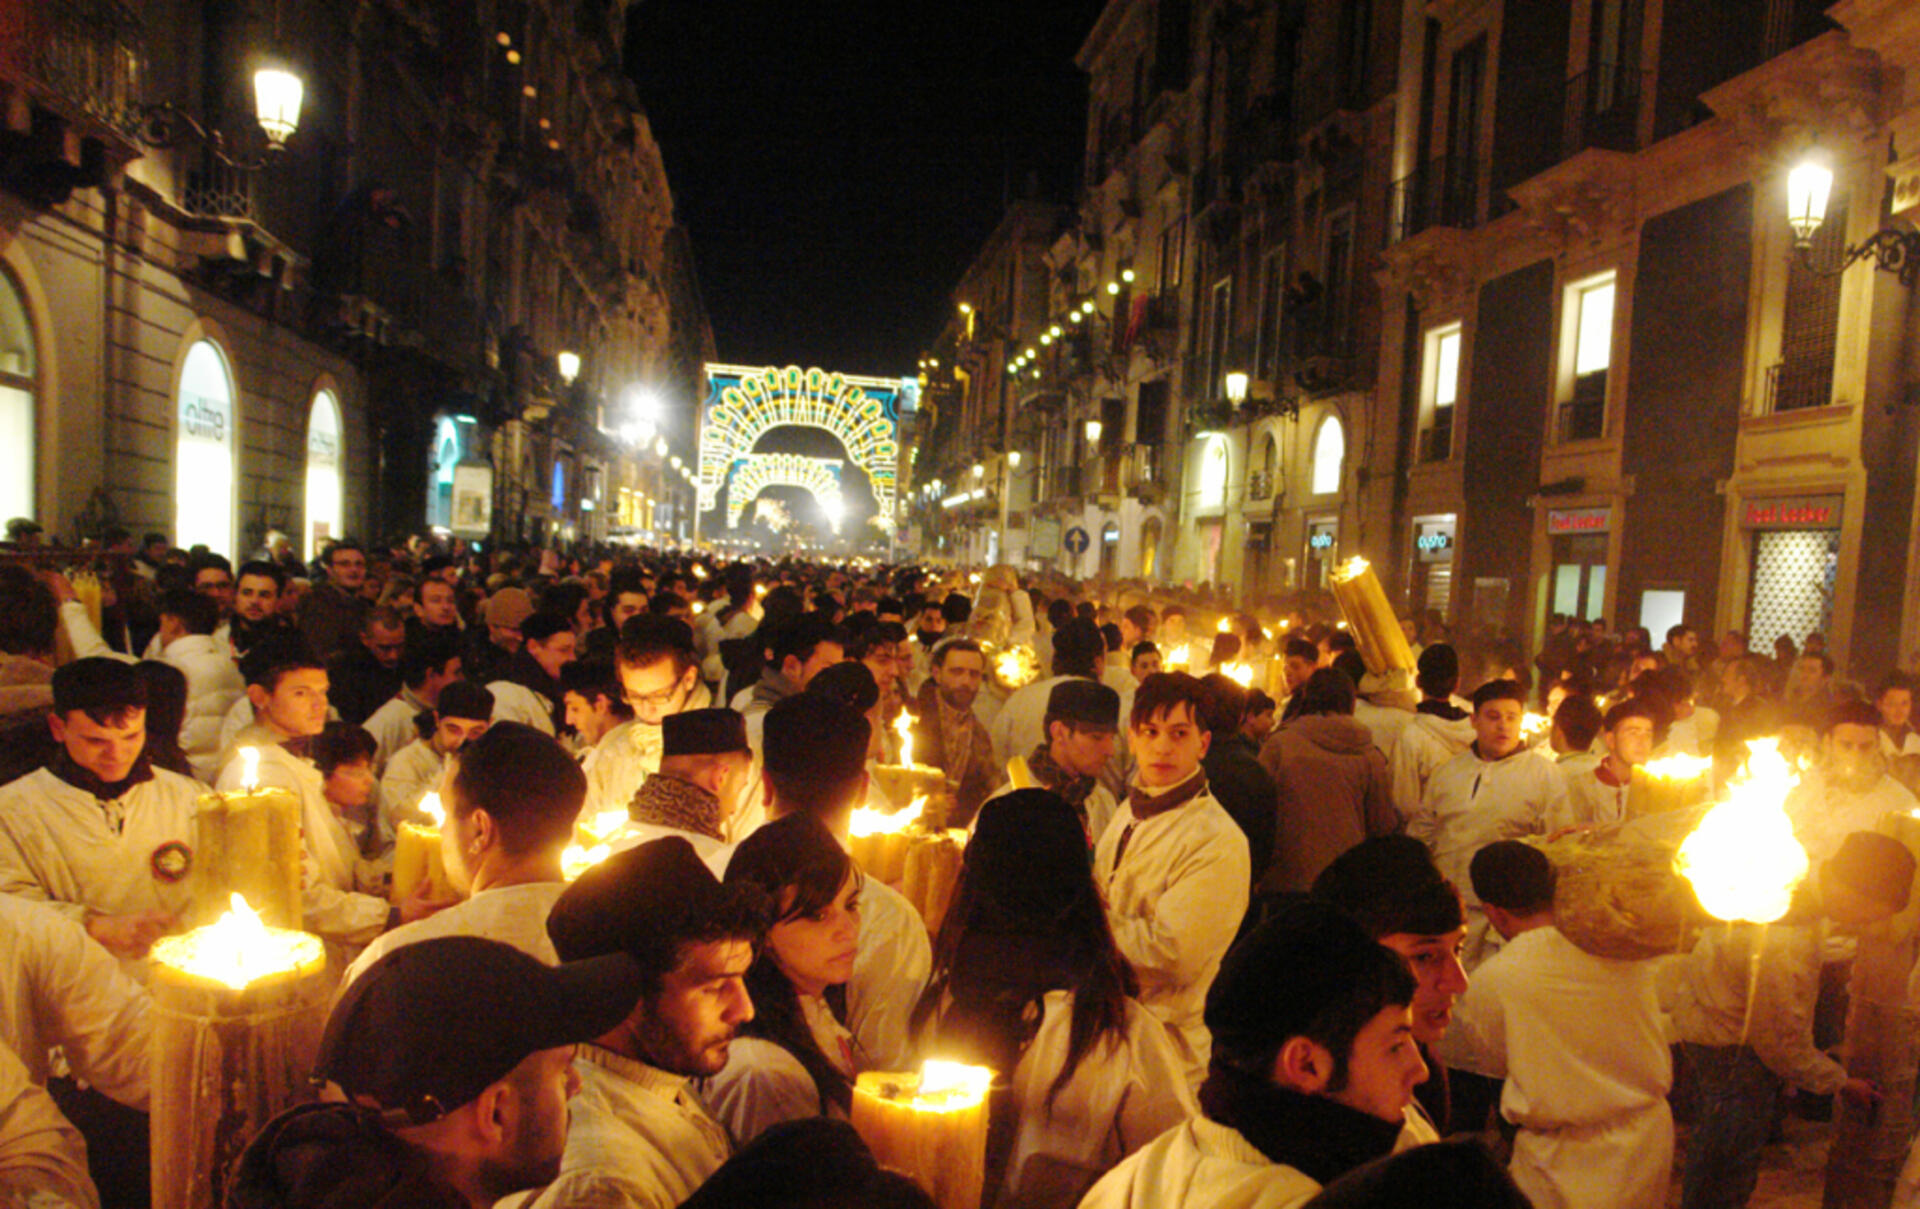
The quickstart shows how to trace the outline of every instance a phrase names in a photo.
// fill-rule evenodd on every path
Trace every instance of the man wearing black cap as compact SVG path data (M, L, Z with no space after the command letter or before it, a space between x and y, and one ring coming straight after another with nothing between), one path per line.
M701 679L692 630L678 619L642 612L623 623L615 650L616 668L633 718L610 731L601 741L591 770L585 816L590 819L627 812L634 796L646 778L659 769L663 748L663 720L673 714L710 707L713 697Z
M1098 779L1115 751L1119 727L1120 699L1114 689L1094 681L1072 678L1059 680L1050 691L1044 719L1046 738L1025 757L1029 770L1039 784L1064 798L1080 815L1088 833L1090 846L1097 841L1118 808L1112 792Z
M1334 906L1309 901L1294 903L1253 932L1229 954L1207 996L1204 1020L1213 1037L1212 1063L1199 1095L1203 1115L1163 1134L1103 1177L1081 1203L1081 1209L1227 1209L1296 1206L1351 1169L1393 1152L1406 1106L1426 1070L1411 1035L1408 1008L1415 986L1404 964Z
M444 686L436 696L434 709L416 719L416 725L423 728L431 723L432 730L401 747L388 762L381 783L382 803L391 821L420 820L419 807L425 795L438 789L448 762L470 743L483 736L492 723L496 702L491 691L469 681L457 680Z
M631 960L617 956L550 968L504 944L473 937L443 937L404 947L372 966L335 1007L322 1040L315 1079L336 1086L344 1100L298 1106L267 1124L241 1157L225 1202L229 1209L302 1209L344 1205L406 1209L469 1206L485 1209L503 1197L554 1179L568 1131L568 1099L580 1083L572 1068L575 1046L619 1024L640 990L641 973Z
M1822 924L1852 934L1899 913L1908 904L1916 863L1901 842L1873 831L1848 833L1831 858L1817 865L1796 892L1787 915L1764 928L1706 928L1686 962L1671 1016L1697 1089L1696 1125L1688 1143L1681 1205L1686 1209L1745 1206L1756 1184L1761 1151L1771 1131L1779 1098L1788 1085L1819 1095L1840 1094L1865 1111L1880 1101L1882 1091L1815 1045L1813 1023L1820 982Z
M673 836L616 853L584 873L558 900L547 924L558 954L567 962L614 953L628 953L641 969L641 987L624 1020L608 1027L580 1050L576 1068L581 1083L558 1177L528 1205L543 1209L590 1205L602 1209L676 1206L731 1156L732 1140L686 1087L689 1079L716 1074L726 1066L731 1039L754 1012L743 980L769 916L764 896L749 888L723 886L685 840Z
M446 821L440 830L442 851L449 882L468 897L430 916L382 934L360 956L345 974L344 987L392 949L440 936L473 935L504 942L550 965L558 960L544 926L548 914L565 887L561 863L585 794L585 776L559 742L523 724L501 723L463 747L451 761L442 792Z
M725 869L728 825L749 793L765 794L764 782L753 776L753 760L742 715L732 709L701 709L667 716L662 722L663 750L659 771L643 783L629 804L629 822L608 839L615 851L670 836L685 837L702 860Z
M1416 683L1421 695L1414 717L1403 727L1388 753L1394 802L1402 817L1407 819L1418 809L1427 784L1434 771L1465 750L1476 739L1469 708L1454 697L1460 677L1459 660L1453 646L1435 642L1422 650L1417 663Z
M1053 635L1052 677L1036 681L1011 694L989 728L997 760L1004 764L1010 757L1028 752L1047 739L1045 720L1053 686L1073 677L1099 682L1105 666L1106 642L1096 625L1090 620L1075 617L1061 625Z
M768 711L763 756L765 780L771 792L769 820L800 812L814 815L845 847L849 842L852 809L866 798L868 777L865 766L870 724L851 705L827 695L810 691L781 702ZM926 929L915 909L896 890L871 877L862 884L860 932L852 975L847 985L848 1024L868 1061L877 1069L902 1070L912 1053L909 1019L931 972L932 956Z

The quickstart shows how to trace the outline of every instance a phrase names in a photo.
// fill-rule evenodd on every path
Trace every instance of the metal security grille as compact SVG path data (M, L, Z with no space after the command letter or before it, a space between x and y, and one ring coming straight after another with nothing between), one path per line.
M1826 632L1830 627L1841 537L1838 530L1793 530L1757 533L1754 538L1753 581L1747 631L1750 651L1771 655L1775 638L1784 633L1799 643L1809 632Z
M1832 385L1837 332L1841 276L1820 274L1796 258L1791 261L1782 318L1781 361L1772 372L1770 409L1777 412L1829 405L1832 400ZM1825 265L1836 264L1843 255L1847 212L1845 196L1837 196L1829 207L1826 220L1813 237L1812 261Z

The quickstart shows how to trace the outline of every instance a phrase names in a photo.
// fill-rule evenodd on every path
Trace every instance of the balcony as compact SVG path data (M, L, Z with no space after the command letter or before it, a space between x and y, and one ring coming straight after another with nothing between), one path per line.
M1831 359L1823 362L1779 362L1767 368L1765 386L1765 414L1827 406L1832 403L1833 369Z
M1423 165L1391 186L1389 196L1389 236L1393 243L1435 227L1471 228L1477 224L1478 162L1472 158L1461 156L1441 156Z
M1583 375L1575 380L1573 398L1558 405L1556 430L1558 443L1600 439L1604 434L1607 372L1603 369Z
M1450 407L1444 417L1437 415L1431 425L1420 432L1417 451L1419 463L1444 462L1452 457L1453 427Z
M1049 502L1056 502L1065 498L1078 498L1081 493L1081 468L1077 465L1055 467L1048 478L1049 490Z
M136 134L141 122L139 92L144 56L141 24L133 9L117 0L0 0L0 90L7 94L9 118L0 134L0 181L38 205L59 204L75 189L103 185L142 152Z
M1639 119L1650 72L1623 64L1603 63L1567 82L1564 101L1563 154L1569 158L1588 148L1627 152L1639 149Z
M1247 495L1250 500L1263 501L1272 498L1274 487L1273 477L1270 471L1262 469L1249 471L1247 478Z

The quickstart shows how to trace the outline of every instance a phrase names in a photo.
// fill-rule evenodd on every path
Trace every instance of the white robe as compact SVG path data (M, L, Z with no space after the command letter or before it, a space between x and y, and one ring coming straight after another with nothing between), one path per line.
M588 775L588 790L581 817L588 820L609 812L627 813L633 797L648 776L658 771L662 753L663 738L661 725L633 719L618 726L604 735L597 747L599 753ZM696 684L685 707L687 711L709 708L713 698L704 684Z
M1201 1018L1207 991L1246 912L1251 875L1249 849L1243 832L1212 795L1202 794L1187 803L1137 821L1130 804L1122 803L1095 847L1093 873L1106 899L1108 919L1118 948L1132 966L1140 982L1140 1003L1167 1026L1191 1088L1197 1089L1207 1070L1211 1040Z
M1199 1116L1169 1130L1105 1175L1081 1202L1080 1209L1295 1209L1313 1198L1322 1186L1293 1167L1273 1163L1236 1130Z
M1469 717L1451 721L1434 715L1417 713L1402 729L1388 752L1393 799L1403 817L1410 818L1417 812L1430 778L1437 769L1466 750L1476 737Z
M408 820L418 821L422 816L419 807L427 793L437 791L448 761L433 746L430 740L416 738L399 749L388 762L380 784L381 801L392 825Z
M89 1176L85 1144L79 1132L68 1122L44 1088L32 1081L18 1056L0 1046L0 1204L31 1209L99 1209L99 1196Z
M44 1086L51 1072L50 1049L59 1046L71 1071L86 1083L130 1108L146 1110L150 1092L150 999L145 989L128 977L111 953L88 937L81 926L45 905L0 893L0 1043L19 1056L33 1082Z
M185 635L168 644L158 658L181 672L187 680L187 704L179 739L180 748L187 757L197 778L210 782L217 771L222 721L235 700L244 695L245 685L228 645L207 635Z
M341 992L379 959L398 948L436 938L455 936L473 936L505 943L551 966L560 963L545 924L554 904L567 887L565 882L533 882L496 887L480 891L463 901L427 917L389 931L376 938L348 968L339 988Z
M1584 953L1555 928L1525 931L1480 967L1458 1004L1440 1054L1450 1064L1504 1080L1501 1115L1519 1127L1510 1172L1537 1209L1579 1209L1602 1204L1626 1209L1665 1209L1673 1154L1673 1125L1666 1098L1672 1083L1672 1067L1656 983L1656 962L1610 960Z
M505 680L497 680L485 685L495 700L491 720L495 722L515 722L531 726L548 735L556 734L552 713L554 703L541 694L516 682Z
M374 738L376 745L373 767L376 776L382 776L393 756L420 736L414 719L423 710L432 708L404 687L399 694L384 703L363 723L363 727Z
M198 797L207 790L192 779L161 769L118 799L124 808L124 821L117 835L110 827L100 801L44 769L0 787L0 892L46 903L78 924L90 913L113 915L152 912L182 915L191 904L190 881L165 860L167 846L175 843L190 851L194 838L193 818Z

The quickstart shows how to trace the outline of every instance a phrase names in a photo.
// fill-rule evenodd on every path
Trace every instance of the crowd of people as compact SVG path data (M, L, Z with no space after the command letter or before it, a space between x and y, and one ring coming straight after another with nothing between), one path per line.
M153 537L107 550L97 611L48 560L0 560L0 949L0 1204L147 1204L148 951L189 918L196 800L251 781L295 796L303 835L300 926L325 940L337 989L316 1072L325 1094L266 1125L236 1167L230 1206L927 1205L914 1182L878 1166L849 1125L857 1076L952 1057L997 1071L985 1205L1047 1209L1409 1204L1664 1207L1674 1175L1676 1102L1691 1116L1680 1180L1685 1209L1745 1205L1787 1092L1871 1104L1883 1091L1839 1061L1850 937L1906 908L1914 858L1875 824L1920 807L1911 682L1893 675L1866 694L1838 679L1817 635L1767 660L1731 634L1709 655L1688 626L1651 640L1557 617L1535 660L1406 623L1417 666L1410 681L1372 672L1345 626L1307 613L1262 617L1014 573L720 558L689 552L476 552L417 539L378 550L336 541L307 566L286 551L240 563ZM1538 840L1626 823L1635 768L1668 753L1713 759L1722 779L1768 734L1807 769L1786 807L1813 866L1788 915L1765 931L1707 928L1693 950L1643 962L1594 954L1556 926L1556 869ZM875 766L901 764L907 743L949 786L939 825L968 832L953 899L933 932L906 896L849 856L856 810L900 811ZM438 802L446 881L395 886L395 832ZM605 845L583 868L567 856L585 834Z

